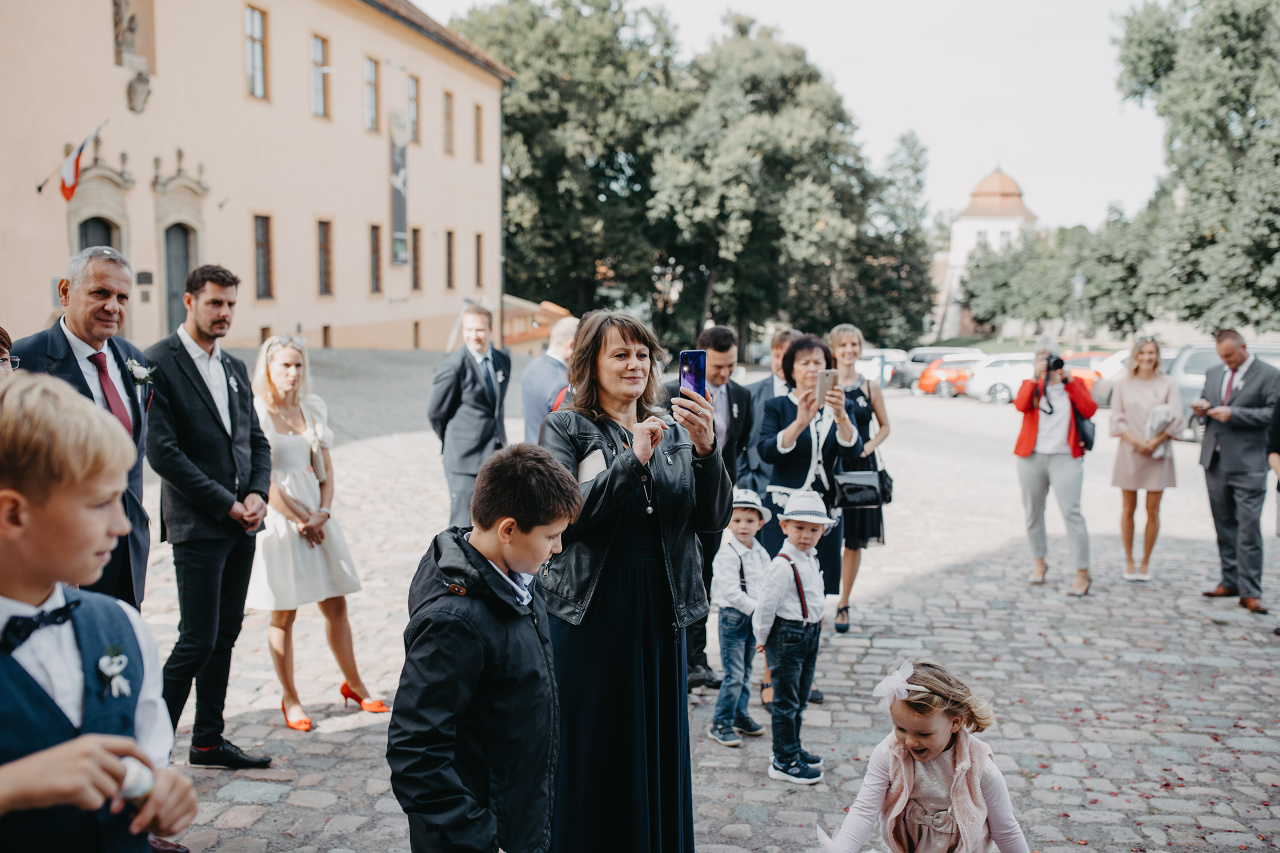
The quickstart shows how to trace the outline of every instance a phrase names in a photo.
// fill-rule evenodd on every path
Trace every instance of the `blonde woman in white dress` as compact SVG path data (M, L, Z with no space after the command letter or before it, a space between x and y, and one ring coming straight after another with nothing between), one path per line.
M271 337L261 346L252 383L259 420L272 448L272 473L267 517L258 541L246 606L272 612L269 642L273 662L283 689L282 711L289 728L310 732L312 724L300 700L294 680L293 627L298 606L316 601L325 620L328 642L345 679L339 690L345 701L354 700L366 711L382 713L390 710L382 701L372 699L357 670L345 596L362 588L342 532L330 511L335 484L329 449L333 439L324 402L309 390L309 367L305 338L279 335Z

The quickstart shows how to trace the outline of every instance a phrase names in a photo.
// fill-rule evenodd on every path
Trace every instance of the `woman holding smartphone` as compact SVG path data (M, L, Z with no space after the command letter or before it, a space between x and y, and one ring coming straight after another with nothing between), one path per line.
M821 494L830 511L834 498L834 475L840 463L851 469L860 457L864 446L854 426L854 403L836 383L835 359L827 345L815 335L806 334L791 342L781 362L785 379L794 390L785 397L775 397L765 404L758 451L762 459L774 466L765 498L774 518L762 529L761 538L770 555L775 557L786 539L777 520L783 513L791 493L809 488ZM827 594L836 594L840 587L840 553L842 532L839 525L834 525L816 548ZM820 395L820 373L825 378Z
M829 332L828 340L834 352L838 371L838 384L852 404L854 424L863 442L860 458L851 466L846 466L844 470L869 471L877 469L875 450L891 433L883 394L878 384L859 374L856 365L865 347L865 337L855 325L839 324ZM885 541L882 507L846 510L843 516L844 549L841 560L841 584L834 625L837 633L847 633L850 627L849 600L860 565L863 550L871 543L883 545ZM870 427L873 417L877 425L875 436L871 435Z

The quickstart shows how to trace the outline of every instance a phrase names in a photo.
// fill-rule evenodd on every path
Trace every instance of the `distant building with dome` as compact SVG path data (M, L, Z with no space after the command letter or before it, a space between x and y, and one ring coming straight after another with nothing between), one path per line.
M1023 202L1023 193L1017 182L997 168L978 183L972 192L968 205L951 224L949 250L935 255L932 273L935 290L935 307L930 337L938 341L974 334L979 330L963 306L964 294L963 281L971 254L980 245L986 245L998 251L1021 243L1034 237L1037 218Z

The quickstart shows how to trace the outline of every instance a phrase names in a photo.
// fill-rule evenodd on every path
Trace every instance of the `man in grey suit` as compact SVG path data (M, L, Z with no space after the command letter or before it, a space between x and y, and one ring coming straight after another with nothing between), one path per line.
M544 418L552 411L556 398L568 385L568 359L572 353L574 338L579 320L573 317L566 317L557 321L551 328L547 352L527 364L522 376L522 394L524 425L524 442L538 444L540 427Z
M443 461L451 499L450 526L467 527L471 525L470 503L476 476L481 466L492 453L507 443L504 421L504 401L510 377L510 359L506 354L491 347L492 313L482 306L472 304L465 309L462 319L464 345L444 359L434 374L433 388L428 407L428 417L433 429L442 442Z
M1200 461L1205 470L1211 509L1215 525L1221 565L1221 580L1215 589L1202 593L1207 597L1239 597L1240 606L1260 615L1269 612L1260 603L1263 549L1260 517L1265 495L1268 468L1267 451L1268 433L1280 393L1280 372L1249 354L1243 337L1234 330L1223 330L1216 335L1217 350L1223 364L1207 370L1203 392L1190 408L1206 423Z
M782 358L791 342L801 334L789 328L776 332L771 341L771 369L772 375L747 387L752 405L752 426L745 453L741 453L736 470L736 483L739 487L750 489L763 496L772 476L772 466L759 456L758 446L765 405L768 400L778 396L784 396L790 391L782 371Z
M189 764L237 769L263 768L271 764L268 756L246 754L225 738L223 714L233 648L241 628L256 544L254 536L266 516L270 485L271 448L259 424L253 404L249 376L243 362L221 351L218 340L230 330L240 279L219 265L198 266L188 276L183 300L188 317L174 334L150 347L146 356L154 367L155 393L147 445L147 459L161 479L161 540L172 542L180 612L177 641L163 669L163 693L173 725L177 725L195 680L196 705Z

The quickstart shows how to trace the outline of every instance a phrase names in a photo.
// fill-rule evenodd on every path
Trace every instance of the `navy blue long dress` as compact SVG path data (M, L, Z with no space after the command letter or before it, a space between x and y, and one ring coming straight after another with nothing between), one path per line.
M694 853L694 837L687 700L687 676L683 629L677 629L670 586L665 573L657 515L646 515L642 489L635 491L620 508L615 538L590 605L579 626L551 616L550 628L561 707L561 733L550 851L557 853Z

